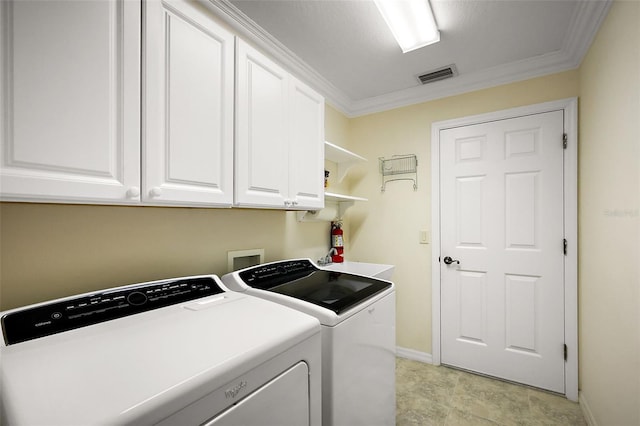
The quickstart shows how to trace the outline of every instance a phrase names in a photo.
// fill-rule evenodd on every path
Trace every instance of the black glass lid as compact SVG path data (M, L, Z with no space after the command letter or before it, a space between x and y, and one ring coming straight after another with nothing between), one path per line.
M369 298L391 287L392 283L373 278L318 269L307 261L277 263L246 271L240 274L241 279L250 287L282 294L329 309L339 314L355 306Z

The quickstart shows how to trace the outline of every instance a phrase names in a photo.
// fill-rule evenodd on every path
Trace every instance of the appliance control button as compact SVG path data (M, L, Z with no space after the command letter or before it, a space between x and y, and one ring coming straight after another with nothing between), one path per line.
M58 312L54 312L51 316L51 318L55 320L60 319L63 317L62 313Z
M127 297L127 301L132 305L134 305L138 306L143 304L147 301L147 297L144 293L135 291L137 292L130 293Z

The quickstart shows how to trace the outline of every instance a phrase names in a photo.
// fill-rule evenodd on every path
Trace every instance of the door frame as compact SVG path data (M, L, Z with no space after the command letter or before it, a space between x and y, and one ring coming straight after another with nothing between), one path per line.
M470 116L435 122L431 125L431 188L432 194L431 211L432 249L432 359L433 365L441 365L441 299L440 248L440 132L446 129L560 110L564 111L564 128L567 135L567 146L564 157L563 187L564 197L563 201L565 238L568 243L565 259L564 276L565 289L564 294L564 325L565 343L567 347L567 358L565 362L565 394L568 400L578 401L578 191L577 187L578 169L578 99L574 97L565 99Z

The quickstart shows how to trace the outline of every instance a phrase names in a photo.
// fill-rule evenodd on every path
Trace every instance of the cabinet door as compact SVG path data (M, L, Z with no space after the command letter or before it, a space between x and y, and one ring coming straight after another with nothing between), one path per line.
M7 200L118 203L135 203L139 202L140 66L140 2L125 0L101 1L53 1L0 1L0 118L2 138L0 153L1 198Z
M290 86L291 118L290 149L290 174L289 178L290 194L294 208L302 208L315 209L324 207L324 98L303 83L292 77Z
M284 70L238 38L237 49L237 82L236 115L235 204L242 206L271 207L286 207L288 202L288 123L287 118L288 104L288 75Z
M158 204L231 205L233 201L233 96L234 38L232 34L215 23L209 14L198 3L173 0L169 1L148 1L144 3L145 32L144 36L145 86L144 98L145 132L143 138L143 201Z

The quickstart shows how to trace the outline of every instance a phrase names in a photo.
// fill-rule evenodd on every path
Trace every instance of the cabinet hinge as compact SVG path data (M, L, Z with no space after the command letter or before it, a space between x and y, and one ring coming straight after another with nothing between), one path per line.
M568 141L568 137L566 133L564 133L563 136L563 149L567 149Z
M564 360L567 361L567 357L568 351L567 346L568 345L564 344Z
M568 243L566 239L563 239L563 252L566 257L567 253Z

